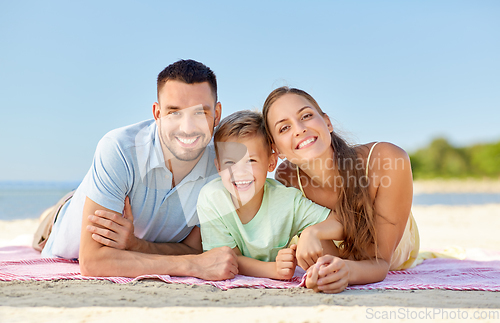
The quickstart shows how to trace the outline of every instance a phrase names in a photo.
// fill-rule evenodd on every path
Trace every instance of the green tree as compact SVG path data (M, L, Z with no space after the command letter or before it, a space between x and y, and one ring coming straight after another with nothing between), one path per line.
M480 177L500 177L500 142L489 144L479 144L469 147L458 148L453 146L444 138L437 138L432 141L428 147L421 149L410 155L414 179L449 178Z
M471 156L471 163L472 169L475 174L479 176L494 177L500 177L500 142L492 144L475 145L469 148L469 152Z

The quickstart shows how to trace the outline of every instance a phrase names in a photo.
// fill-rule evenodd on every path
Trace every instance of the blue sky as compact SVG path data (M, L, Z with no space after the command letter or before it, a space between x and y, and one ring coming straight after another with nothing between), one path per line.
M337 128L352 142L390 141L411 152L426 145L436 136L445 136L456 146L500 140L500 2L496 1L435 1L254 1L248 2L140 1L5 1L0 4L0 150L0 180L80 181L89 169L97 142L109 130L151 118L152 105L156 98L156 76L167 65L181 58L196 59L211 67L217 75L224 116L238 110L260 108L269 92L281 85L295 86L310 92L334 121Z

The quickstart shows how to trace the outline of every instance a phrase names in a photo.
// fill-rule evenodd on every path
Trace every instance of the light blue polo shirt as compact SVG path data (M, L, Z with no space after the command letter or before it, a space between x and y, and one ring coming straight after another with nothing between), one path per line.
M139 238L155 242L180 242L190 233L194 225L199 223L196 211L197 199L202 186L219 176L214 164L215 153L213 143L208 145L199 161L192 170L179 184L172 188L172 173L166 168L155 121L153 119L113 130L104 136L98 144L91 167L70 201L62 209L54 225L52 232L42 253L43 257L60 257L68 259L78 259L83 209L86 197L106 208L122 213L126 195L130 198L134 220L135 235Z

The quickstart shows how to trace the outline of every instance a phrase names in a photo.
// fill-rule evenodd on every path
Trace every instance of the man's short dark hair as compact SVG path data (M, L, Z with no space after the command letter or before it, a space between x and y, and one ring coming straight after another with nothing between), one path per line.
M216 102L217 102L217 83L215 74L210 68L203 64L194 60L189 59L187 60L180 60L168 66L162 71L159 74L157 80L157 92L158 98L160 90L165 83L170 80L175 80L190 84L208 82L209 85L212 91Z

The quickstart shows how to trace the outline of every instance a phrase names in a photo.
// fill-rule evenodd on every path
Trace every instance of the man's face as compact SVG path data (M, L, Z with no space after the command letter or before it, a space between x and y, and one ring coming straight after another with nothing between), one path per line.
M221 112L221 104L216 102L208 82L189 84L179 81L167 81L161 89L159 93L159 102L153 105L153 112L158 128L160 138L164 152L168 159L175 158L182 161L192 161L197 159L201 155L211 139L214 128L219 123Z

